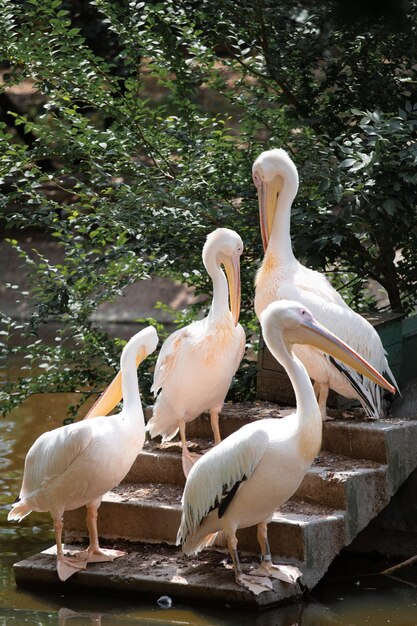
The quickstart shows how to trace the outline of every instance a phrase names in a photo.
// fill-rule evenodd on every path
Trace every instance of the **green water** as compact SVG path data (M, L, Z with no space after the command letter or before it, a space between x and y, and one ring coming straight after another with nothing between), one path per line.
M100 595L58 592L26 592L15 587L12 569L13 563L54 544L50 516L46 514L31 514L19 524L7 522L7 513L20 488L25 455L31 444L43 431L60 425L70 398L64 395L35 396L5 419L0 420L0 625L42 625L76 626L93 624L97 626L130 624L151 625L165 624L173 626L182 624L223 626L235 624L261 626L319 626L324 625L417 626L417 574L410 568L401 573L402 579L395 580L372 574L383 567L384 563L346 555L340 557L320 584L303 602L259 613L235 610L224 606L187 606L174 602L173 608L166 610L160 609L154 600L150 602L135 596L123 599Z

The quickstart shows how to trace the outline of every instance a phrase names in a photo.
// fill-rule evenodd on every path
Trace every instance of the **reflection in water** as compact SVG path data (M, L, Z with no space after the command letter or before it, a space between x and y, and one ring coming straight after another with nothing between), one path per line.
M75 611L65 608L61 608L58 612L58 626L66 626L68 620L74 617L78 618L81 617L88 617L92 625L97 626L102 626L101 618L103 614L90 612L83 613Z
M67 406L73 399L70 395L57 394L52 396L37 396L30 399L10 416L0 422L0 626L29 624L45 626L134 625L148 626L188 624L194 626L230 626L237 623L241 626L383 626L415 626L417 622L417 606L416 577L411 578L412 568L401 576L410 576L408 581L396 581L380 576L370 576L367 572L380 569L379 564L365 563L365 571L361 570L363 559L356 561L352 557L341 559L305 602L284 606L259 613L222 606L187 607L175 601L172 609L165 610L158 607L157 597L146 599L135 597L122 598L86 593L67 592L63 586L59 592L29 592L15 589L12 568L13 563L54 544L49 514L32 514L18 525L11 525L6 520L10 504L18 493L21 483L25 455L32 443L43 431L60 425Z

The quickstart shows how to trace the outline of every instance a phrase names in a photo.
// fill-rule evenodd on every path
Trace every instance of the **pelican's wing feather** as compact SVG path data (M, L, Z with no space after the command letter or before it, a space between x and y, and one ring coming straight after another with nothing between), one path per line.
M155 368L153 384L150 391L156 396L158 392L163 386L166 381L169 377L171 371L175 370L175 364L182 347L190 336L188 327L185 327L174 332L166 339L160 350Z
M302 265L298 263L298 268L294 276L294 285L299 289L311 293L327 302L331 302L344 308L350 309L349 307L345 302L338 292L331 284L325 275Z
M237 489L236 485L245 480L250 478L265 452L269 441L268 433L257 424L252 423L242 427L206 453L193 467L187 479L182 501L183 511L181 523L177 537L177 545L184 542L186 538L197 530L203 520L211 510L222 506L224 513Z
M24 475L20 497L24 497L65 472L74 461L85 449L89 444L93 436L91 422L85 421L65 426L46 432L38 438L30 449L26 457Z
M385 371L388 366L384 349L380 337L372 325L363 317L346 305L342 307L335 303L325 299L318 293L300 288L289 282L284 282L279 288L279 299L298 301L309 309L315 318L359 353L379 371Z
M236 355L236 360L234 372L236 372L241 362L244 355L246 344L246 337L245 332L239 323L238 327L240 330L240 342L239 349Z

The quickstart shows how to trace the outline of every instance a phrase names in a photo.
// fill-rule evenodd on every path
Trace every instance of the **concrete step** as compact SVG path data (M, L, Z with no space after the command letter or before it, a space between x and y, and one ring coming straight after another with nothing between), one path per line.
M350 410L329 410L328 414L331 419L323 423L323 431L322 450L354 459L364 459L383 464L391 463L393 487L395 490L411 472L414 467L414 462L404 456L402 451L410 446L410 434L415 430L415 419L385 418L374 420L365 419L363 409L352 409ZM226 437L246 423L267 418L279 418L295 411L294 407L280 407L274 403L257 401L253 403L225 403L219 421L222 438ZM203 449L212 445L212 434L209 414L205 413L188 424L186 432L192 450L192 442L196 441L196 448L203 445ZM175 440L168 445L175 445Z
M225 403L219 417L220 432L223 439L240 428L246 423L272 417L278 418L295 409L286 407L282 408L273 403L257 401L253 403L249 402L237 403ZM209 413L204 413L194 420L187 423L186 428L187 439L191 441L201 438L211 440L213 439Z
M169 595L175 603L181 602L201 604L215 603L218 607L224 605L239 605L255 609L267 608L285 602L300 594L300 588L274 580L274 591L268 591L256 596L235 583L229 560L225 552L214 550L207 550L192 559L187 557L177 548L164 544L124 544L119 541L117 547L126 550L127 556L116 559L113 563L90 563L86 570L78 572L64 583L60 582L56 574L56 552L55 547L33 556L14 565L14 573L17 585L24 589L57 590L61 593L69 592L118 594L136 599L141 596L154 601L162 595ZM251 567L258 565L252 554L240 556L243 571L248 574ZM66 545L66 549L80 549L77 545ZM111 543L102 545L111 548ZM257 623L255 614L252 623ZM284 620L282 624L291 623ZM298 563L300 570L303 564Z
M334 508L346 508L353 489L353 482L362 481L374 484L378 480L385 480L385 466L365 459L357 460L340 455L322 451L308 472L297 493L297 497L307 501L316 502ZM185 482L181 460L181 446L179 442L171 442L167 450L163 444L149 442L146 448L137 458L123 483L154 483L183 486ZM208 440L200 440L198 444L191 445L190 450L202 452L210 447Z
M147 483L124 483L105 495L99 510L98 523L99 537L107 539L121 538L130 541L159 542L174 544L181 517L181 505L182 487L174 485ZM87 538L85 519L85 507L65 513L65 542L82 541Z
M124 483L105 495L100 508L98 525L100 537L107 540L117 538L137 542L153 542L162 541L174 546L181 516L181 503L182 489L178 486L150 483ZM271 526L282 526L284 530L270 531L271 537L270 541L272 553L290 557L292 549L297 546L297 558L302 559L304 551L300 547L300 529L306 526L312 518L315 522L322 516L336 515L336 510L296 498L293 498L274 514ZM82 541L88 538L85 521L85 508L65 513L65 538L67 542ZM242 531L238 547L257 553L259 547L256 538L256 534ZM272 541L275 536L276 542Z
M318 582L323 566L327 569L334 557L346 543L346 536L350 533L345 512L295 498L292 498L275 513L268 529L268 535L272 554L277 562L287 562L302 564L302 569L306 574L303 584L312 586ZM114 540L119 544L120 539L132 542L157 543L162 541L174 546L181 516L181 488L172 485L138 484L125 483L106 495L99 510L98 526L100 535L105 541ZM70 544L87 542L87 534L84 508L65 513L65 541ZM255 555L259 553L259 546L256 536L256 529L254 527L237 531L239 552L244 551ZM318 541L321 545L320 550L315 549Z
M279 558L295 559L306 564L307 578L314 577L319 562L327 567L343 546L347 545L380 509L382 497L386 494L384 469L373 464L353 470L346 458L340 462L341 470L335 471L337 459L324 456L319 459L320 464L312 468L296 495L275 513L269 528L269 538L272 553ZM129 541L154 542L162 541L174 545L181 516L182 487L169 484L140 484L124 483L104 497L99 514L99 534L106 539L115 539L119 537ZM65 514L66 542L86 541L87 537L84 508ZM256 554L259 550L255 528L238 531L239 548ZM327 499L327 504L312 501L310 495L315 488L317 498ZM319 557L314 549L312 553L309 547L319 541L321 545ZM348 515L348 509L357 511L353 517ZM306 494L308 499L302 499Z

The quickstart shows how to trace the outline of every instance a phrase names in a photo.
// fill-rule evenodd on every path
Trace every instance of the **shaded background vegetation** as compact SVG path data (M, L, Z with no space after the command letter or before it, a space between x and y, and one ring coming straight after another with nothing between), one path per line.
M0 20L4 80L0 96L1 186L0 202L3 233L18 251L30 280L31 318L22 323L2 315L2 362L17 352L27 357L27 377L3 385L0 400L7 411L35 391L79 390L81 400L104 385L117 365L121 344L99 329L91 317L99 304L118 296L127 285L153 275L166 276L193 285L198 293L209 293L211 286L200 259L205 235L220 225L240 232L246 248L242 262L242 322L251 338L257 328L253 312L253 279L262 255L255 188L251 180L252 161L264 148L283 147L290 152L301 174L300 190L293 209L293 243L297 257L311 267L328 271L352 306L361 311L374 305L364 293L363 282L372 277L386 290L392 310L410 312L416 307L417 255L416 191L417 187L416 6L414 2L350 3L348 12L340 1L240 0L180 0L159 2L28 0L24 2L2 2ZM65 254L59 265L19 247L19 235L31 228L55 239ZM33 80L37 96L29 107L19 111L9 94L10 86ZM245 361L234 387L235 398L247 397L253 388L254 365ZM51 321L58 322L54 344L49 346L39 339L40 328ZM205 303L200 303L176 319L181 325L204 311Z

